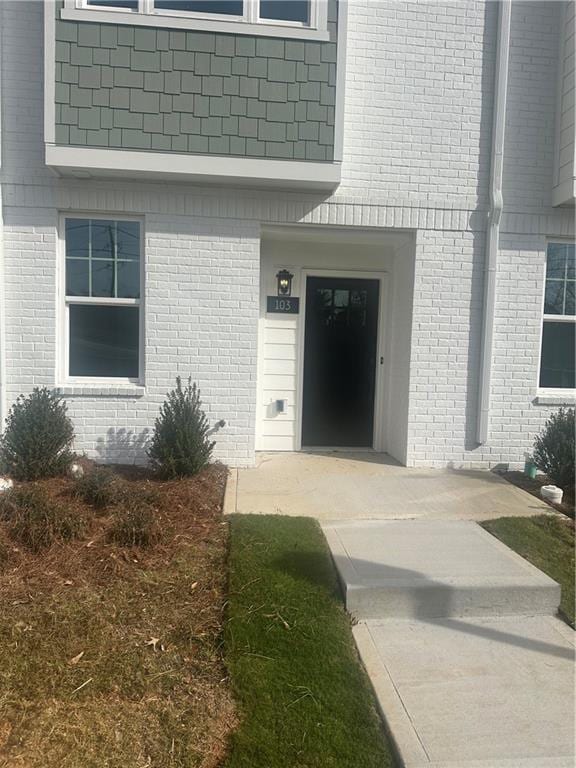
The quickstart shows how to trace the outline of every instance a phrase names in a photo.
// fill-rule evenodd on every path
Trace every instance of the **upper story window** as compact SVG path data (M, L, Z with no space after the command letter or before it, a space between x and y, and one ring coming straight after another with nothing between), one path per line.
M87 18L88 13L101 22L137 24L244 34L259 34L271 36L297 37L322 40L328 40L327 21L327 0L65 0L62 18Z
M576 247L574 243L550 242L547 249L545 292L539 386L544 389L576 389L575 365L576 337Z
M65 256L64 275L65 315L64 374L66 379L97 380L108 379L135 382L141 380L142 348L141 296L142 270L140 222L132 220L114 220L103 218L66 217L64 224Z

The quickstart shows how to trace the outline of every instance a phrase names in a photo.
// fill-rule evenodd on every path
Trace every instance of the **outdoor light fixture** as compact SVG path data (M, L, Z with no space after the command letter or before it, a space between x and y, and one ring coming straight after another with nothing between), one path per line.
M293 275L287 270L283 269L278 272L276 276L277 278L277 296L291 296L291 291Z

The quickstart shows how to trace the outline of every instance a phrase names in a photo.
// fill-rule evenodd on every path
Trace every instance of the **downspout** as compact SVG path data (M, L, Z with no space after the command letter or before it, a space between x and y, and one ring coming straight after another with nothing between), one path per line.
M2 32L4 27L2 18L4 5L0 0L0 434L3 430L6 413L6 331L5 324L6 320L5 305L5 275L4 252L4 230L3 207L3 168L2 164L3 126L2 111L3 107L2 94L3 51Z
M479 389L478 404L477 440L480 445L486 443L489 435L492 364L494 337L494 323L500 223L503 209L503 199L502 188L504 147L511 22L511 0L500 0L498 14L498 31L495 75L490 178L490 204L486 240L484 288Z

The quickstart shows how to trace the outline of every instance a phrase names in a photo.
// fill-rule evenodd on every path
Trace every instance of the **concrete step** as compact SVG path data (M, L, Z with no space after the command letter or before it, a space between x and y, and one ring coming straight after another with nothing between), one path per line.
M547 616L510 616L501 618L360 621L353 630L359 653L373 685L381 711L391 733L404 768L574 768L574 632L558 618Z
M345 594L347 611L357 619L423 619L449 617L493 617L513 615L555 615L560 602L560 586L496 539L474 522L464 521L381 520L324 523L323 529L333 556Z

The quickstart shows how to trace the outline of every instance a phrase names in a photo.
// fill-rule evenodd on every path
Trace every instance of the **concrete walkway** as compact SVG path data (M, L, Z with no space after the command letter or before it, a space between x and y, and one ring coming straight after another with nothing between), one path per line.
M360 654L371 680L382 712L405 768L571 768L574 764L574 632L555 616L560 597L560 586L470 521L390 521L326 522L323 527L343 586L347 608L357 621L353 631Z
M492 473L479 471L408 469L382 454L299 453L291 454L259 454L256 468L232 472L225 497L225 512L313 516L321 521L344 589L347 609L356 620L353 633L404 768L571 768L574 764L574 715L573 674L574 632L555 616L560 598L560 587L473 522L491 518L551 513L550 507Z
M365 453L259 453L256 468L233 470L228 484L225 508L227 514L237 513L278 514L311 516L321 520L348 519L390 519L413 518L481 520L506 516L540 514L552 511L550 507L494 474L486 471L415 469L403 467L385 454Z

